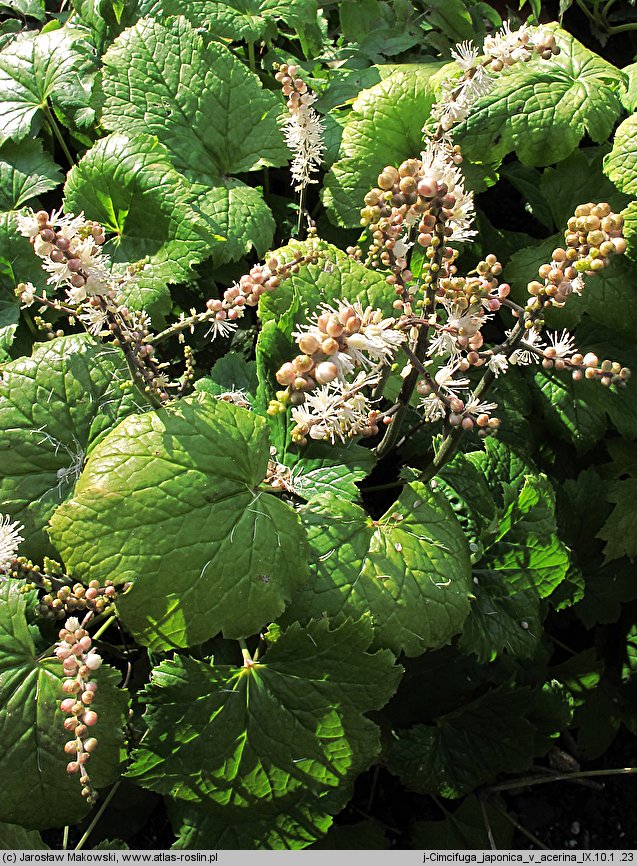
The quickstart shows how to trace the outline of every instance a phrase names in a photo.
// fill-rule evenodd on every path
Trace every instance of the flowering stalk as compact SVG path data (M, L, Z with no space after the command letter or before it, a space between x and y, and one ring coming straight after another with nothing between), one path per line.
M283 94L287 99L288 115L283 125L286 144L294 155L291 170L295 191L300 193L298 231L300 231L305 190L310 183L316 183L317 179L311 176L320 169L325 147L323 141L324 123L313 107L316 97L308 88L303 79L299 77L299 69L297 65L277 64L275 78L281 84Z
M56 646L55 655L62 663L66 678L62 686L64 693L70 696L61 701L60 708L67 717L64 722L65 730L73 734L73 738L65 743L64 752L71 758L66 767L70 776L80 773L80 782L82 786L82 794L92 806L97 800L97 794L91 783L87 765L98 744L97 738L88 735L90 729L98 722L98 716L92 706L97 690L97 683L91 679L102 663L101 657L93 650L91 637L76 617L70 617L59 633L59 640Z

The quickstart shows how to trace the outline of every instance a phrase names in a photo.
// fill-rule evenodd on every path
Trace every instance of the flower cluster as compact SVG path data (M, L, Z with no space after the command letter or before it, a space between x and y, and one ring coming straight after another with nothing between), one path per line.
M35 253L42 259L44 269L49 275L47 283L56 289L65 288L67 306L56 300L49 299L45 293L39 295L31 283L18 285L16 292L25 307L37 302L44 306L63 312L73 319L77 318L93 336L111 335L114 343L122 347L134 378L147 393L161 402L168 399L168 379L155 359L153 347L144 343L149 333L150 319L144 311L131 311L126 307L122 291L136 280L135 275L129 271L124 276L112 273L110 258L102 252L101 248L105 241L104 229L100 224L85 218L83 214L77 216L55 212L49 215L44 210L34 213L31 209L19 217L18 226L22 235L30 239Z
M179 322L187 322L192 331L197 321L206 321L211 323L207 335L213 339L218 336L226 336L236 328L237 321L243 317L247 307L256 307L261 296L278 288L282 280L288 279L292 273L297 273L301 265L316 261L316 254L311 251L305 255L298 250L293 253L293 260L286 262L274 256L270 256L266 264L257 264L224 292L223 299L209 299L206 303L206 313L197 316L196 311L191 311L193 317L189 320L182 316Z
M43 260L43 268L49 275L47 282L55 288L64 287L70 303L80 304L91 296L108 296L134 279L133 275L114 276L111 271L109 257L103 254L101 248L105 241L104 229L100 224L86 219L83 214L76 216L72 214L62 215L61 210L50 215L44 211L29 211L18 217L18 227L21 234L30 239L37 256ZM30 305L35 300L35 290L31 284L26 284L21 292L23 304Z
M89 730L98 722L98 716L92 707L98 685L91 678L102 664L102 659L92 648L92 640L86 629L82 628L78 619L71 616L59 633L59 640L56 645L55 655L62 663L66 678L62 686L64 693L70 696L61 701L60 709L67 717L64 722L64 728L75 737L65 744L64 751L71 759L67 765L67 771L71 776L79 772L82 786L82 794L91 805L97 801L97 794L92 786L86 765L99 743L95 737L87 737Z
M584 287L584 276L596 274L609 265L611 258L617 254L623 254L626 249L626 242L623 236L623 217L613 213L608 203L587 203L578 206L573 217L569 219L565 236L565 248L554 249L551 262L542 265L538 272L542 282L535 280L528 284L529 299L525 310L534 315L536 324L544 324L539 313L544 307L563 306L572 293L581 294Z
M496 34L486 36L482 48L484 59L480 60L480 50L469 41L458 45L452 55L461 70L460 74L443 82L441 97L431 113L443 134L449 131L453 126L466 118L477 100L488 93L495 84L495 74L520 62L528 62L535 54L546 60L560 52L552 32L544 28L531 29L525 24L513 32L507 21Z
M442 261L451 264L457 256L457 252L447 244L470 239L476 234L471 225L475 215L472 193L465 191L463 177L459 167L462 161L461 148L452 146L445 140L431 141L419 159L406 160L398 168L386 166L378 177L378 187L371 190L365 197L365 206L361 212L361 224L369 227L372 234L372 242L369 249L368 263L373 267L386 267L391 271L385 279L392 286L397 297L394 306L409 315L412 311L415 291L408 288L414 277L408 266L408 251L416 243L427 250L428 258L433 258L439 246Z
M291 439L299 445L307 445L308 437L315 440L326 440L334 444L337 440L345 442L358 435L366 437L378 434L381 412L372 408L367 397L362 393L363 389L375 383L378 378L361 373L352 383L337 380L316 389L311 393L306 395L303 403L293 407L291 415L296 425L291 432Z
M360 303L340 300L335 307L324 304L313 320L293 334L301 353L277 371L276 378L280 385L286 386L271 403L268 411L272 415L284 410L289 403L293 406L292 416L298 424L291 437L299 442L308 434L315 439L344 439L356 432L372 436L374 425L369 420L371 410L361 392L362 387L375 381L378 369L390 361L405 338L403 333L396 329L396 318L383 316L382 311L369 306L364 309ZM347 377L361 367L364 375L353 383L348 383ZM322 424L316 420L315 415L323 416Z
M55 594L49 592L41 598L38 610L44 618L60 620L72 613L89 611L98 614L103 612L108 605L113 603L117 596L117 591L112 581L107 581L103 587L99 582L94 580L89 583L88 588L76 582L72 587L68 585L62 585Z
M286 144L294 155L291 170L296 192L302 191L308 184L317 182L311 175L319 170L325 149L323 141L324 123L312 106L317 97L309 91L303 79L299 77L299 68L295 65L282 64L277 66L276 79L281 85L283 94L287 99L288 114L283 125Z
M16 521L11 521L11 516L4 515L0 517L0 576L9 572L19 546L25 540L20 534L24 527Z

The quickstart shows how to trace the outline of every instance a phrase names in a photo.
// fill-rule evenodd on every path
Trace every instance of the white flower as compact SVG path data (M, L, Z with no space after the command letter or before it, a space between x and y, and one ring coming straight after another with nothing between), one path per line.
M19 533L25 528L16 521L12 522L10 516L6 515L0 518L0 572L6 572L15 556L19 546L25 539Z
M539 356L535 353L529 350L529 346L540 349L544 347L542 345L541 334L536 330L532 328L525 332L523 343L509 356L509 363L521 366L529 365L533 363L539 363ZM505 335L510 336L511 331L507 331Z
M89 305L85 305L82 312L78 315L78 319L82 322L87 331L94 336L98 336L104 329L108 318L106 311L99 308L95 308Z
M392 250L395 257L405 257L410 248L414 247L414 242L408 240L408 233L406 233L396 241Z
M474 395L470 395L470 399L466 402L464 411L468 414L476 416L482 414L489 414L497 408L498 403L488 402L481 402Z
M563 330L559 336L557 332L546 334L550 347L555 351L554 358L563 359L570 357L576 350L575 341L573 337L567 330Z
M210 339L214 341L217 337L228 337L238 328L236 321L230 321L226 319L220 319L216 318L212 320L209 328L204 336L205 338L210 337Z
M17 288L20 290L19 299L21 303L21 307L24 308L30 307L34 302L37 289L30 281L21 285Z
M232 403L246 409L250 410L252 407L249 399L245 391L243 389L239 390L231 390L215 395L215 399Z
M471 337L475 335L486 321L487 317L474 315L469 308L465 308L444 298L440 301L447 314L447 320L444 326L439 327L435 337L431 340L427 353L431 357L448 354L453 358L461 352L461 348L458 344L458 336Z
M449 224L453 232L447 240L454 241L470 240L477 232L469 228L475 217L475 213L472 193L465 190L462 172L453 160L454 154L453 150L448 141L443 140L429 141L425 150L421 155L423 167L423 174L435 178L440 184L445 183L448 190L455 198L455 203Z
M73 632L80 628L80 620L76 617L69 617L65 623L65 627L69 632Z
M17 222L18 229L23 237L34 238L39 234L40 227L36 218L32 210L27 213L18 215Z
M484 54L493 59L499 61L505 66L510 66L518 62L523 62L530 59L531 53L526 46L530 39L527 24L522 25L517 31L511 31L509 23L505 21L501 30L496 34L487 36L484 41L483 48Z
M477 48L471 41L465 41L456 45L455 50L451 49L451 55L461 69L465 71L471 69L475 66L479 53Z
M446 365L439 368L433 377L437 385L443 388L452 396L456 396L455 389L463 389L469 386L470 382L468 379L455 379L453 378L458 369L458 365Z
M364 386L373 384L378 379L361 374L351 385L337 380L323 386L306 395L305 402L301 405L292 409L292 417L297 425L308 428L310 438L318 440L328 440L333 444L338 440L345 442L368 426L371 405L365 396L359 389Z
M424 411L424 417L425 421L432 423L445 417L446 411L446 407L443 401L438 396L438 395L433 392L420 401L419 405Z
M508 366L508 360L505 354L501 353L496 354L491 356L487 364L489 370L494 373L494 374L497 379L501 373L506 373Z

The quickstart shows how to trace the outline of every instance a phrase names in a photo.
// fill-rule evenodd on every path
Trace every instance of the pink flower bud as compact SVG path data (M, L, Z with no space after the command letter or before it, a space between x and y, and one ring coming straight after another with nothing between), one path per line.
M67 698L62 701L60 705L61 711L65 713L71 713L76 701L72 698Z
M67 764L67 773L70 774L74 774L78 772L80 768L80 764L76 761L72 761Z
M96 712L89 710L84 713L81 717L82 722L87 726L91 727L95 725L98 720L98 716Z
M90 649L92 642L90 636L85 636L80 639L79 644L83 651L86 652Z
M91 652L86 657L84 661L86 666L89 670L94 671L100 667L102 663L102 659L97 653Z

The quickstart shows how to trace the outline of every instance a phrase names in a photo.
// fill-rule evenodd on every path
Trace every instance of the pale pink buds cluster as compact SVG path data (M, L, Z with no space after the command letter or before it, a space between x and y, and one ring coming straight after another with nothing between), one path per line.
M63 683L63 692L70 696L62 700L59 708L67 717L64 722L64 728L74 737L65 744L64 751L71 759L67 765L67 772L71 775L79 773L82 786L82 794L92 805L97 799L97 795L91 784L86 764L99 743L96 738L88 735L91 728L95 726L99 717L92 707L98 683L90 679L102 664L102 659L92 647L92 640L86 629L82 628L77 618L71 616L59 633L59 640L56 645L55 655L62 663L66 678Z
M191 319L181 318L193 330L196 323L200 321L211 323L206 335L214 339L219 336L228 336L236 327L237 321L243 317L247 307L256 307L262 295L273 291L278 288L282 280L288 279L292 273L297 273L301 265L316 262L317 255L311 251L305 254L298 250L293 252L293 259L287 263L271 255L265 264L257 264L224 292L223 299L209 299L206 303L206 312L197 316L194 310Z

